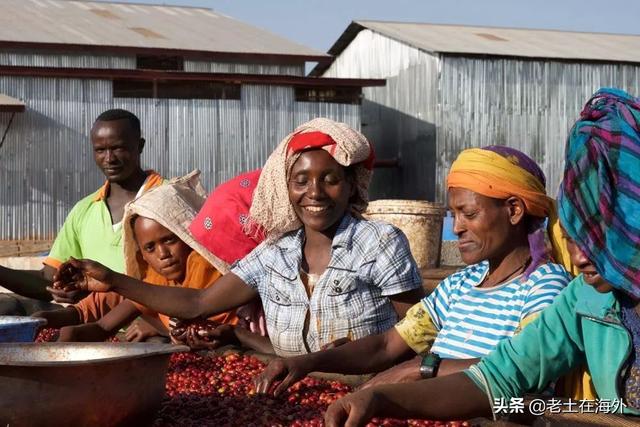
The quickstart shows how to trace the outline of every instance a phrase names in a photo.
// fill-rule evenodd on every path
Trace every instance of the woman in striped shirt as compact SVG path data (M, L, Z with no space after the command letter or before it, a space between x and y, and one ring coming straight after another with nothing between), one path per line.
M389 331L361 339L333 349L287 359L275 359L256 380L258 392L268 392L275 380L284 379L273 391L278 394L311 371L336 372L354 374L380 372L401 361L409 360L379 375L367 384L410 381L457 372L470 366L492 350L501 340L511 337L553 301L569 282L570 276L562 265L551 262L551 257L568 263L557 220L554 201L546 195L544 174L533 160L519 151L504 146L494 146L481 149L464 150L453 164L448 177L449 206L454 215L454 231L457 235L462 258L468 267L446 278L433 293L411 308L404 319ZM545 244L543 223L548 220L552 251L548 251Z
M599 419L561 417L558 423L581 425L638 425L637 421L612 415L621 414L640 416L640 254L640 179L636 171L640 170L640 100L619 89L602 88L587 102L570 132L566 146L564 174L558 197L559 215L567 236L567 245L579 274L539 317L521 333L511 339L501 341L494 350L477 364L461 373L408 384L388 384L353 393L333 403L325 414L325 426L364 425L371 417L392 417L438 419L467 419L492 414L499 418L517 411L525 393L539 393L551 381L585 363L593 380L595 399L573 401L574 405L559 405L562 412L590 412L599 414ZM539 413L532 402L523 406L523 412ZM546 413L554 413L553 402L546 402Z

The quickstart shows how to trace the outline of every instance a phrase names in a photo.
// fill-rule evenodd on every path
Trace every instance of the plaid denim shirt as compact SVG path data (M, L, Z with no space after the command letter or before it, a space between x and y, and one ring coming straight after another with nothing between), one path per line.
M262 243L246 257L234 265L231 271L253 288L257 290L263 303L269 336L276 352L282 356L300 355L307 352L303 335L305 320L308 310L310 317L306 342L310 351L318 351L323 346L339 338L348 337L354 340L373 334L381 333L393 327L398 318L389 296L420 288L422 283L418 268L410 252L408 241L402 232L390 224L354 218L350 215L345 215L333 239L331 259L327 268L316 284L310 299L300 278L300 268L304 235L303 229L288 233L273 244Z

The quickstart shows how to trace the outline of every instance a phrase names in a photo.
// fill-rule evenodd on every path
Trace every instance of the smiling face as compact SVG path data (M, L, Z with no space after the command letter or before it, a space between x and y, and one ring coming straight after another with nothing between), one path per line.
M347 174L347 169L335 161L327 151L320 149L303 152L293 165L288 182L289 199L292 204L297 215L306 228L319 232L324 232L338 225L348 208L349 200L355 191L354 181L352 177Z
M125 119L120 120L102 121L96 121L93 126L90 137L93 148L94 158L96 164L107 178L108 182L119 183L124 182L135 174L140 168L140 157L144 144L144 139L140 138L133 130L129 122Z
M473 264L485 260L491 261L507 254L512 250L515 242L522 240L523 236L516 235L519 233L526 233L522 224L524 217L524 207L521 201L515 197L505 200L493 199L463 188L449 188L448 193L449 206L454 218L454 232L458 237L458 245L462 259L467 264Z
M168 279L181 283L186 273L187 261L189 254L193 250L173 233L154 220L143 217L137 217L133 224L134 235L142 256L145 261L158 273Z
M563 235L567 242L567 249L570 255L571 263L576 266L583 275L584 281L595 288L599 292L604 293L609 292L614 289L605 279L600 276L595 267L578 246L566 233L563 229Z

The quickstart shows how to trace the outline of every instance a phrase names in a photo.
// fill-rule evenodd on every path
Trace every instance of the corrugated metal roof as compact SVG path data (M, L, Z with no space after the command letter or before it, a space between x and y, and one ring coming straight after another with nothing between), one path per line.
M575 32L551 30L525 29L472 26L358 20L352 22L329 50L328 53L334 56L339 55L361 30L366 28L396 40L430 53L448 53L474 55L486 55L592 61L640 63L640 35ZM316 66L310 75L321 75L331 64L323 63Z
M112 47L124 47L231 53L308 56L324 59L326 55L261 29L249 25L206 8L140 4L53 0L3 0L0 4L0 42L84 45Z
M354 21L357 24L429 52L457 53L540 58L573 59L604 61L640 62L640 35L632 35L544 30L434 24L370 21Z

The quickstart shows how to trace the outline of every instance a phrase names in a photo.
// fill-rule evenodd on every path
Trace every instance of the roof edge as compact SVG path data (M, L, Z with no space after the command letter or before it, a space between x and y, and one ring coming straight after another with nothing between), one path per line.
M547 32L556 32L572 34L608 35L615 36L621 36L638 37L640 34L639 34L604 32L594 32L574 30L566 30L554 28L542 28L520 27L499 26L458 24L450 23L434 23L410 21L395 21L358 19L358 20L353 21L358 23L364 27L368 28L367 23L378 24L397 24L439 26L455 27L462 28L470 28L487 29L524 31Z
M385 79L320 78L314 77L259 74L204 73L200 72L191 72L118 69L76 68L61 68L14 66L0 66L0 75L11 76L42 77L75 78L112 80L117 79L142 80L177 80L206 81L241 84L283 85L288 86L313 87L362 87L383 86L387 84Z
M367 25L367 23L380 23L419 24L439 26L449 26L471 28L483 28L534 31L571 33L638 37L638 35L614 33L592 33L573 31L554 30L546 29L534 29L503 27L495 27L472 25L442 24L435 24L415 22L385 21L367 20L354 20L349 25L335 43L331 47L328 52L333 57L328 61L320 62L310 71L309 76L318 77L322 75L334 62L337 56L343 52L346 47L350 44L360 31L366 29L430 55L439 54L454 56L483 57L508 58L528 60L539 60L543 59L561 62L602 63L630 64L637 65L640 61L636 62L627 60L615 60L581 57L572 58L548 56L535 56L500 54L467 52L444 50L433 51L422 48L384 32L378 30Z
M182 55L189 58L206 59L242 59L247 60L256 59L269 60L269 62L276 62L288 63L285 61L302 62L316 62L321 63L329 61L331 58L328 54L312 55L283 54L275 53L251 53L198 50L163 48L127 46L100 45L78 44L54 43L27 42L9 41L0 41L0 48L13 49L32 49L49 50L58 52L63 51L69 51L83 53L153 54L164 55Z
M21 100L5 94L0 92L0 112L5 112L20 113L25 111L26 104Z
M366 27L356 21L352 21L329 49L327 52L328 56L330 55L329 59L324 61L319 61L317 65L310 71L309 76L318 77L322 75L333 63L338 55L342 53L345 48L352 42L359 32L366 28Z
M5 105L0 103L0 113L21 113L25 112L26 108L25 105Z

